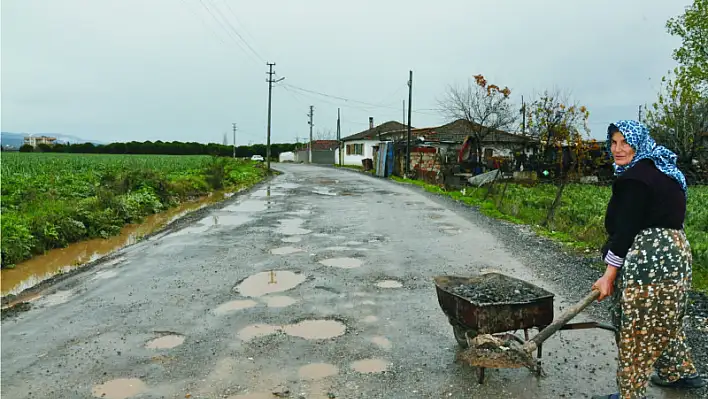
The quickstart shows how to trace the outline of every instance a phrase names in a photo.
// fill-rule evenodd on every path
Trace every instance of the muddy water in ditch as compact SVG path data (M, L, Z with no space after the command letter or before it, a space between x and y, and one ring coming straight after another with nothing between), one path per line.
M0 273L0 283L2 295L16 294L51 277L60 272L65 272L97 259L125 246L135 243L142 237L154 232L187 213L220 201L233 194L222 192L194 201L184 203L176 207L161 213L148 216L143 223L124 226L119 235L105 239L94 239L72 244L65 248L55 249L24 262L17 264L14 269L3 269Z

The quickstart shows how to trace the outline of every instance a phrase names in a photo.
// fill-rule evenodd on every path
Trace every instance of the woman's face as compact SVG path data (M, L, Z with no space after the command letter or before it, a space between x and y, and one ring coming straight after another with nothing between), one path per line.
M626 142L624 137L621 132L616 132L612 134L611 150L615 163L619 166L625 166L631 163L633 159L635 154L635 150Z

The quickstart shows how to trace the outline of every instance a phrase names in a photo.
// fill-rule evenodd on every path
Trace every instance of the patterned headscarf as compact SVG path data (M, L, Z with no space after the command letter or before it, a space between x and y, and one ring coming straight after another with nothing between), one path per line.
M676 165L677 157L675 153L663 146L658 145L650 135L649 130L645 125L640 122L633 120L621 120L613 124L624 136L625 140L635 151L634 157L629 165L620 166L614 163L615 174L619 176L627 170L643 159L651 159L659 170L676 181L680 184L684 192L688 191L685 177ZM610 128L608 131L607 150L611 151L612 134L614 130Z

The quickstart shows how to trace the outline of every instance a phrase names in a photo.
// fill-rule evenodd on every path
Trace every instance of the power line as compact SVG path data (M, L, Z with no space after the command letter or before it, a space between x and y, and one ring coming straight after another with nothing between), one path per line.
M251 54L247 52L244 48L224 26L219 20L213 13L209 7L205 4L203 0L198 0L199 2L207 12L221 28L225 30L229 38L248 56L249 60L256 62L257 65L259 63L254 60Z
M230 22L222 12L215 4L211 3L213 8L217 11L222 18L226 24L243 42L256 56L258 58L263 62L266 62L260 55L248 42L238 31ZM203 0L208 2L210 0Z
M255 46L257 44L255 39L246 28L244 24L240 21L238 17L229 3L228 0L223 0L226 5L230 13L234 18L239 25L243 28L243 30L247 36L249 36Z

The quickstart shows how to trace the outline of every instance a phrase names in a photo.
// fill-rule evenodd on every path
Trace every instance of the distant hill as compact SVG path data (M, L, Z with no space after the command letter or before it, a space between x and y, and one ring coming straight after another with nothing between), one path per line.
M67 142L73 144L85 143L90 142L94 144L107 144L99 141L84 139L73 135L52 133L36 133L35 136L45 136L56 137L58 143L66 144ZM24 137L30 136L28 133L0 132L0 145L5 146L9 145L18 148L23 145Z

